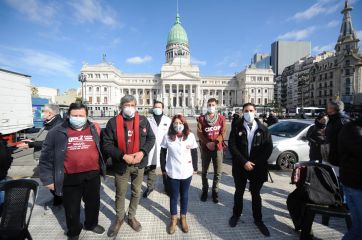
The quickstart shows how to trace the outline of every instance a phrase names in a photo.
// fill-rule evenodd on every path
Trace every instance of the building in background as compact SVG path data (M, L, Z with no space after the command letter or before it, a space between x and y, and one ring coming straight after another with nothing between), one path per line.
M92 113L96 116L112 116L118 113L120 100L122 96L129 94L135 96L137 100L138 111L145 112L152 106L154 100L159 100L165 103L165 112L169 114L182 113L186 115L195 114L206 111L206 105L207 99L213 97L219 100L219 104L221 108L225 108L243 104L245 99L239 94L244 94L241 87L242 81L236 76L202 76L198 66L190 63L190 56L189 43L187 34L181 23L179 15L177 13L176 20L168 35L165 53L165 64L162 65L160 73L154 74L132 74L123 72L107 61L104 56L102 63L93 65L89 64L84 64L80 72L86 76L86 82L83 86L84 97ZM255 83L258 87L253 88L257 91L262 86L264 87L264 77L260 85L257 80L253 83L244 84L244 88L251 88L250 85ZM265 103L264 95L254 95L255 103L260 97L260 102ZM272 83L271 70L268 70L266 75L271 78L268 80ZM271 102L273 97L268 95L266 102ZM255 73L257 79L259 73ZM260 75L265 76L264 72ZM268 85L268 94L270 90Z
M352 9L346 0L342 13L343 18L338 39L335 48L335 52L324 52L314 57L310 57L302 58L284 69L280 77L276 77L276 84L280 90L280 96L277 100L280 106L288 109L292 109L298 107L307 107L311 106L324 108L330 100L340 99L345 103L347 110L351 111L360 104L357 98L362 92L362 54L359 50L359 41L353 28L352 21L350 13Z
M81 97L80 93L79 95L79 90L75 89L68 89L61 95L55 97L55 103L59 105L64 105L69 106L69 105L77 100L77 98Z
M60 95L59 94L59 90L54 88L39 86L41 87L36 87L37 91L37 94L39 98L48 99L49 101L49 103L56 103L56 96Z
M267 69L271 67L271 58L270 54L260 53L255 53L253 57L252 64L254 64L256 68L265 68Z
M285 67L286 67L294 63L300 59L311 55L311 42L307 41L287 41L279 40L271 44L271 62L272 68L276 76L281 75Z

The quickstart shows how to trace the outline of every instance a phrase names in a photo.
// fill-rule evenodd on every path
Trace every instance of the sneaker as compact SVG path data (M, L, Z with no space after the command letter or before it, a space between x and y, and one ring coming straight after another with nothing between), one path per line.
M265 224L261 221L259 222L255 222L255 224L263 235L269 237L270 235L270 233L268 229Z
M214 191L212 193L213 202L217 204L218 202L219 204L219 199L218 192Z
M236 227L238 220L239 222L239 217L238 217L234 215L229 219L229 223L230 227L234 228L235 227Z
M143 198L148 198L148 197L151 193L152 191L153 193L153 189L149 189L147 188L143 194Z
M206 191L202 191L202 193L200 199L202 202L206 202L208 197L208 192Z
M83 228L85 229L83 230L90 231L91 231L97 234L102 234L106 231L105 230L102 226L98 225L97 225L92 229Z
M70 237L66 238L69 240L78 240L79 239L79 235Z

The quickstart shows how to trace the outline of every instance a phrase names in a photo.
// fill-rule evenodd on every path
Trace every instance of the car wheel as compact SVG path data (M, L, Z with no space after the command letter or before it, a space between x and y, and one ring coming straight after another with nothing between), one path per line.
M297 161L297 157L295 153L288 151L287 151L280 154L277 160L277 164L281 170L293 169L293 163L294 165Z

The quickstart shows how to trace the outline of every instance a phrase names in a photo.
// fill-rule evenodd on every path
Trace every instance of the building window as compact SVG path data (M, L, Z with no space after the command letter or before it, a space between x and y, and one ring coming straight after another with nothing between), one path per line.
M104 92L106 92L107 91L107 87L104 87Z
M91 91L92 91L92 87L89 87L88 90Z
M351 82L350 78L346 78L346 85L350 85L351 83Z
M99 87L96 87L96 91L99 92Z
M104 104L108 104L108 100L107 102L108 98L106 97L104 97Z
M266 98L264 98L264 105L267 105L268 103L268 99Z
M257 77L258 82L259 81L262 81L262 77Z
M269 91L266 89L265 88L264 93L267 93Z
M108 74L103 74L103 78L106 79L108 79Z
M264 81L269 81L269 77L264 77Z
M350 69L345 69L345 75L348 76L350 75Z
M88 102L92 104L92 97L89 97L88 100Z
M346 90L346 95L350 95L351 94L350 91L350 87L347 87Z
M255 104L254 98L251 98L251 103Z
M330 72L329 74L330 76L328 77L333 78L333 72Z
M258 93L261 93L261 89L258 89Z
M260 106L261 102L261 98L258 98L258 103Z
M326 73L325 72L325 77L323 78L327 79L328 78L328 74Z
M97 102L99 105L100 101L100 97L97 97Z
M330 81L330 87L333 87L333 81Z
M95 74L95 77L99 79L100 78L100 74Z
M251 93L254 93L254 89L251 89Z
M169 91L170 90L166 89L166 93L169 93Z
M333 96L333 90L331 88L329 91L329 96Z
M322 74L319 75L319 79L321 82L322 78Z
M256 77L254 76L252 76L251 79L251 81L256 81Z

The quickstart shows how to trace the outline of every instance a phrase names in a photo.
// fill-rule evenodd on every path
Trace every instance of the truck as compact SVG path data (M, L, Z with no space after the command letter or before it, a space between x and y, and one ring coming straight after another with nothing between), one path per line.
M33 117L31 93L31 76L24 74L3 69L0 68L0 132L9 144L16 142L19 132L26 129L33 127Z

